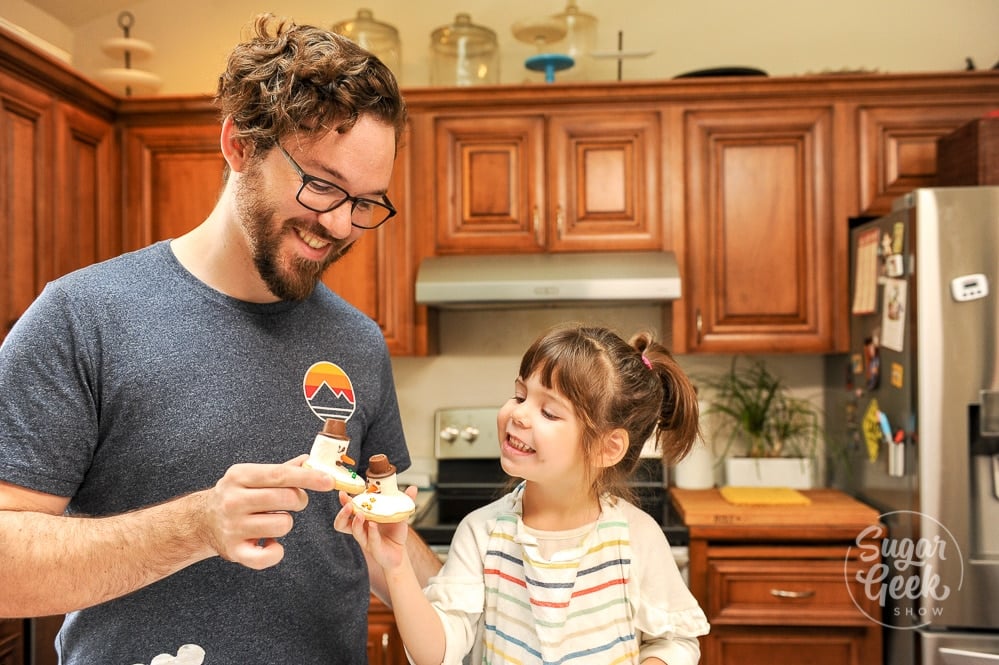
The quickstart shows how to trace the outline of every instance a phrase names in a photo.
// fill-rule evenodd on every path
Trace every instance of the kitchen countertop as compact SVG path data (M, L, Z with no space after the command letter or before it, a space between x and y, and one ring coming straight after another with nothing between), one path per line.
M876 510L838 490L828 489L800 490L811 502L806 505L739 505L728 502L717 489L693 490L673 488L670 492L673 505L688 529L691 538L727 538L738 539L753 538L778 539L791 532L798 539L854 538L867 527L880 524L880 516Z

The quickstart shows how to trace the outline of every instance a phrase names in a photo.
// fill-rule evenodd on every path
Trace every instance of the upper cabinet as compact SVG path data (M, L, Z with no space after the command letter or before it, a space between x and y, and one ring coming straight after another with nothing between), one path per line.
M610 251L659 249L662 242L662 182L664 164L662 154L661 120L658 110L637 111L614 109L596 113L570 113L551 117L549 124L548 187L552 194L548 209L548 246L556 251L603 249Z
M999 107L999 73L983 72L690 79L686 80L406 89L410 120L389 193L401 214L362 239L323 279L329 286L378 322L393 355L422 355L432 351L433 313L413 301L420 260L439 254L667 250L675 252L681 270L683 298L671 304L672 348L679 353L824 353L845 351L848 334L848 218L887 213L894 199L912 188L936 184L936 141L967 122ZM208 96L117 99L0 27L0 225L0 327L17 318L49 279L87 264L181 234L200 223L211 210L223 187L217 112Z
M411 171L411 151L404 141L397 158L392 181L388 194L399 214L374 231L366 231L356 242L349 251L324 274L323 280L329 287L378 323L392 356L423 355L427 353L425 329L418 318L415 302L416 253L414 249L415 225L406 193Z
M40 243L38 236L51 226L51 200L53 183L47 178L54 165L49 145L53 99L46 94L0 73L0 153L4 156L0 166L0 199L4 202L0 211L2 227L0 234L0 340L37 295L44 279L40 265L44 259L35 252Z
M114 125L111 121L65 102L58 102L55 111L55 178L58 188L53 204L53 224L51 230L51 276L58 276L117 255L122 247L119 193L121 188L118 157L119 149Z
M197 104L185 99L159 99L126 102L122 119L125 174L125 249L136 249L160 240L175 238L198 226L214 208L223 187L224 159L219 148L221 126L215 111L207 102ZM423 347L415 337L413 285L415 280L405 193L408 176L408 152L405 148L400 151L389 196L401 213L379 229L365 233L344 257L328 270L322 279L328 286L379 324L392 354L401 355L420 353Z
M972 119L983 116L987 111L999 109L999 101L974 100L959 92L955 97L935 105L927 105L924 100L905 100L889 104L884 102L859 104L857 110L859 150L860 214L876 216L890 212L893 199L919 187L935 186L937 179L937 141Z
M608 109L588 111L553 109L534 112L532 107L500 114L468 113L439 113L432 118L435 168L421 176L422 186L436 188L432 218L435 228L434 252L441 254L460 252L520 252L659 249L662 241L661 206L661 176L662 162L660 118L657 110L639 111Z
M77 99L67 94L72 91L72 81L60 77L61 92L52 81L49 87L0 70L0 170L0 294L0 340L48 281L71 271L120 253L120 217L117 194L120 188L116 158L118 152L111 112L87 99Z
M126 250L135 250L161 240L176 238L191 230L204 221L213 208L222 190L225 162L220 149L220 124L215 114L206 108L183 113L156 105L145 106L142 102L130 102L133 113L126 118L123 129L124 197L124 246Z
M781 107L739 106L689 112L685 119L687 265L684 278L687 351L747 352L828 351L834 347L834 259L846 239L831 215L833 114L831 105Z

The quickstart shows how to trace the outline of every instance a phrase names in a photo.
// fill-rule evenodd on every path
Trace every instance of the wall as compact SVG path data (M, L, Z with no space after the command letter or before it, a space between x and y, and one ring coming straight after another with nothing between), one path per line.
M598 17L597 50L617 50L617 32L622 30L625 50L652 50L652 56L623 62L624 79L663 79L701 68L734 65L759 67L773 75L794 75L849 68L890 72L964 69L965 57L972 57L979 68L990 68L999 58L995 34L999 21L999 2L992 0L840 0L834 3L811 0L757 0L749 3L730 0L579 0L580 9ZM212 93L227 53L256 12L266 10L304 22L327 26L355 15L357 7L369 7L377 19L393 24L400 30L404 63L400 78L405 86L428 85L430 32L452 21L457 11L469 11L473 22L493 28L500 40L502 83L542 80L522 67L524 59L535 52L533 47L514 40L510 26L517 20L562 12L566 0L510 0L502 3L485 0L437 0L427 3L404 0L365 0L355 3L332 3L315 0L280 0L250 4L242 0L147 0L121 3L136 15L132 36L152 42L158 50L151 60L136 64L163 77L162 93ZM69 36L25 0L4 0L1 15L72 53L76 68L91 76L101 68L123 66L100 52L100 40L121 36L114 12L72 28ZM601 61L594 78L615 79L616 62Z

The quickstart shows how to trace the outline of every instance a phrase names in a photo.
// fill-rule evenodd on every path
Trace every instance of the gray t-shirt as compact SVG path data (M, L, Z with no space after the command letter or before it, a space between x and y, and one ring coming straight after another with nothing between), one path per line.
M234 462L280 463L308 451L326 416L348 417L349 455L358 462L362 474L371 455L383 452L401 472L409 466L387 348L376 324L321 284L305 301L255 305L230 298L201 283L179 264L166 241L65 276L47 286L0 346L0 479L43 492L72 498L66 514L97 516L121 513L212 486ZM286 558L272 568L258 572L215 556L127 596L69 615L57 641L63 664L132 665L191 642L206 649L206 665L365 663L369 583L362 554L352 537L335 532L331 523L340 506L335 493L310 493L308 508L295 514L292 532L282 540Z

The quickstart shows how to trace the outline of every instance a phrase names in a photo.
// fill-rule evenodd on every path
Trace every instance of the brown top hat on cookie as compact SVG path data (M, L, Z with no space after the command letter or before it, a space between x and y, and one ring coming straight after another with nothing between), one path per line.
M345 421L333 418L330 418L325 420L323 427L322 433L328 437L340 439L348 439Z
M369 466L366 472L367 478L372 479L383 478L388 477L396 473L396 467L389 462L386 455L382 454L376 454L369 459Z

